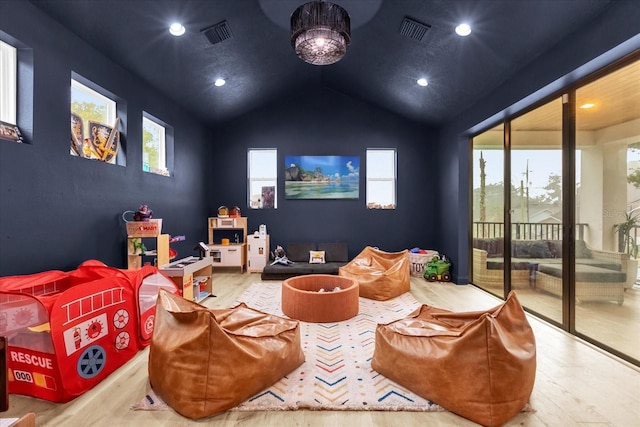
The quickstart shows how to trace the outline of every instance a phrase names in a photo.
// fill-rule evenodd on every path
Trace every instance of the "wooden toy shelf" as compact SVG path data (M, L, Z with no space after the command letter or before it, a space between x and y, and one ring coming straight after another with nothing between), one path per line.
M160 271L174 282L182 292L183 298L198 303L202 301L213 293L212 269L212 261L210 257L205 257L202 259L193 256L175 261L169 264L159 266Z

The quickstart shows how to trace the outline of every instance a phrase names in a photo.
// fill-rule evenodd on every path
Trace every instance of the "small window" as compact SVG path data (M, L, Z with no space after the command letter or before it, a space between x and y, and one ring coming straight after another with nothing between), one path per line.
M119 123L116 117L116 101L83 84L72 78L71 83L71 124L72 134L70 151L72 155L86 158L99 160L110 163L116 163L116 156L120 147L118 127Z
M366 198L367 208L372 209L395 209L396 205L396 153L395 149L367 149L366 160Z
M277 208L277 199L276 195L277 183L277 149L250 149L248 152L248 206L253 209L273 209Z
M13 125L17 125L17 49L7 43L0 41L0 121Z
M167 130L164 124L146 113L143 113L142 158L142 170L148 172L166 176L170 176L167 164Z

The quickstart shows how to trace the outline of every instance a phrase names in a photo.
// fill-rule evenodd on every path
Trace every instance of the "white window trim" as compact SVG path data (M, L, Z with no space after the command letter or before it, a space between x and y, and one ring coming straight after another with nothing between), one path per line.
M259 181L273 182L273 185L275 189L273 209L277 209L277 183L278 175L277 159L278 157L276 148L261 148L259 149L249 149L247 153L247 206L252 209L258 209L262 208L261 204L257 201L252 199L252 192L253 183ZM272 166L276 176L252 176L252 156L261 152L274 157L274 163ZM256 159L256 162L260 163L261 161Z
M152 116L144 112L143 117L143 131L145 126L154 127L158 130L158 148L159 152L158 165L157 169L166 173L157 173L152 170L146 171L145 172L167 176L169 175L167 163L166 125L162 122L152 117ZM142 166L144 172L144 146L143 149L143 162Z
M397 205L397 149L366 149L366 204L368 209L395 209ZM389 154L393 154L391 169L393 172L393 176L375 176L374 171L374 165L370 158L370 154L379 153L383 152L388 152ZM391 194L387 196L391 199L388 201L373 200L373 196L370 183L378 182L391 183Z
M16 125L17 123L17 48L7 43L0 40L0 121Z

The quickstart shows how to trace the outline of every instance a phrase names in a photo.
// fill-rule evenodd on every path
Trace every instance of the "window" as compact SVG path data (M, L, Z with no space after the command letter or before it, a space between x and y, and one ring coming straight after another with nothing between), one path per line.
M71 154L76 156L104 161L111 163L116 163L116 155L120 147L118 127L118 122L116 118L116 101L100 93L75 79L71 79L71 123L72 129ZM112 131L116 132L112 136Z
M167 165L166 127L147 113L143 113L142 150L142 170L148 172L166 176L169 176L169 171Z
M367 208L372 209L395 209L396 205L396 151L393 149L367 149L366 158L366 198Z
M277 199L276 195L277 181L277 149L250 149L248 152L248 204L250 208L257 209L273 209L277 208Z
M0 121L15 125L17 124L17 49L14 47L0 40Z

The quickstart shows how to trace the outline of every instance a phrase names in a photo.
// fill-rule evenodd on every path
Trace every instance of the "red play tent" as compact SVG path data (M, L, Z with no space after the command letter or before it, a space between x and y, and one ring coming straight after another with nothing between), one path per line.
M130 359L141 349L150 343L153 330L156 298L160 287L177 294L178 290L173 281L160 274L156 267L146 266L136 270L120 270L92 260L84 263L75 270L70 272L50 271L34 274L0 278L0 335L8 337L9 392L32 396L55 402L66 402L89 390Z

